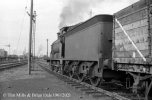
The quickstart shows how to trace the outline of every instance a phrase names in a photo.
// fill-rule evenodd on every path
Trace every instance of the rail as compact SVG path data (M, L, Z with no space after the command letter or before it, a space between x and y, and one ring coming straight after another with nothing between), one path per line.
M27 60L22 60L20 61L8 62L1 64L0 65L0 70L2 70L14 67L23 65L27 64Z

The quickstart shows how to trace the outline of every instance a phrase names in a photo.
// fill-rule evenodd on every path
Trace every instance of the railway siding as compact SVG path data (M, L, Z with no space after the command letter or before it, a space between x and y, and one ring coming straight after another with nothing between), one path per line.
M141 99L139 100L144 100L144 97L139 97L136 95L132 93L128 92L128 93L123 90L124 89L120 90L122 89L118 87L117 88L112 85L116 85L115 84L107 83L102 83L103 86L95 87L85 82L80 82L76 79L70 78L67 76L63 75L59 73L54 72L49 69L49 65L45 64L47 63L42 62L38 62L39 65L45 70L51 74L55 75L58 78L63 81L68 85L77 90L83 92L83 93L88 95L94 98L105 98L109 100L137 100ZM103 85L106 84L108 85Z

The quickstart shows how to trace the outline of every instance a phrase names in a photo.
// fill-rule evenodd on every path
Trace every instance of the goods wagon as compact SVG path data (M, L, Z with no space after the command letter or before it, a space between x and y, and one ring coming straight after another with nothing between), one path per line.
M152 86L152 81L150 84L150 81L152 77L152 37L151 33L152 27L152 15L151 17L152 11L151 7L152 1L150 0L140 0L134 4L114 14L113 33L113 61L114 67L115 69L121 71L119 70L124 71L130 74L133 79L133 81L131 82L131 79L128 80L130 83L134 83L130 86L132 86L132 88L136 88L136 92L138 91L137 87L140 88L141 88L142 84L144 87L144 84L149 84L144 88L151 88ZM148 92L146 93L152 94L152 90L151 92L150 89L148 89L144 91Z
M146 65L142 67L140 66L133 66L127 69L128 70L136 72L148 73L152 74L152 67L149 66L147 66L152 64L152 55L151 57L152 52L151 32L152 27L151 26L150 8L148 10L148 6L149 7L147 3L149 1L145 0L141 0L141 1L134 4L116 13L115 14L115 18L117 18L121 24L128 35L129 36L128 38L124 33L124 32L120 26L119 26L115 20L114 25L113 36L114 42L113 40L114 45L113 46L114 50L113 54L114 53L113 57L114 61L118 63L131 64L137 64ZM129 39L130 36L131 39L135 45L135 46L133 45ZM119 67L119 69L124 69L123 67ZM137 48L134 47L136 46ZM139 49L139 53L138 51ZM138 67L140 68L137 68Z

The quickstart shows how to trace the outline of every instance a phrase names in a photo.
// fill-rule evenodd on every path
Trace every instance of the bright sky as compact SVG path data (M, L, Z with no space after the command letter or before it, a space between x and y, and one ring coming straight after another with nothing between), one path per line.
M10 44L11 46L11 54L22 54L24 50L28 51L29 25L29 17L26 13L25 9L26 5L29 11L30 5L30 0L1 0L0 7L0 48L3 48L8 51L8 47L4 46ZM48 37L49 41L49 45L57 39L57 37L56 33L57 33L59 29L58 28L60 21L60 15L63 8L70 0L34 0L34 10L36 10L37 14L36 34L36 54L40 55L45 54L46 54L46 40ZM93 15L100 14L112 14L133 3L139 0L103 0L101 3L96 6L92 8L91 7ZM50 46L49 46L49 52L50 50ZM94 0L89 0L92 1Z

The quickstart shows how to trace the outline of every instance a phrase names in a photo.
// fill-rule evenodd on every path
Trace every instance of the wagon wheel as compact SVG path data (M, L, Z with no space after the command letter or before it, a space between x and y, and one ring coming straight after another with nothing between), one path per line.
M146 100L152 100L152 80L150 84L147 88L146 91L146 95L145 96Z

